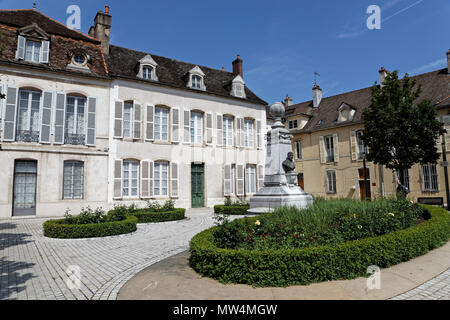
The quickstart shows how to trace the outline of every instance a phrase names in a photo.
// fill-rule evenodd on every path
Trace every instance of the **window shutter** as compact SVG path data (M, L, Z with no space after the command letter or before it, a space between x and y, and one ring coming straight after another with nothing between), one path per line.
M231 182L232 184L231 178L231 174L232 166L230 165L224 165L224 197L231 196Z
M173 108L172 111L172 136L171 138L172 142L177 143L181 142L180 141L180 109L178 108Z
M48 41L42 41L42 44L40 52L40 63L49 63L49 52L50 42Z
M154 105L148 104L147 107L146 127L146 141L154 141Z
M149 199L150 197L150 182L151 178L150 171L150 160L142 160L141 163L141 198L144 199Z
M97 99L94 97L89 97L88 100L88 112L87 116L86 137L86 145L89 146L95 146L96 144L96 107Z
M190 111L186 109L184 109L184 143L190 143Z
M134 103L134 129L133 138L136 140L140 140L141 138L141 132L142 114L142 110L141 105L142 104Z
M242 138L242 118L237 117L236 120L236 128L235 132L236 142L235 140L236 147L243 147Z
M114 138L122 138L123 136L123 118L124 102L122 101L116 100L115 103L114 123Z
M149 191L150 197L152 197L154 193L153 191L154 181L154 163L153 161L149 161L149 166L150 182L149 180L150 186Z
M121 199L122 197L122 169L123 161L121 160L115 160L114 171L114 199Z
M206 113L206 144L208 145L212 145L213 143L213 114L211 113Z
M258 191L264 187L264 165L259 165L257 166L258 184Z
M240 145L241 147L245 147L244 134L245 133L244 130L244 118L240 118L240 132L239 130Z
M445 140L445 144L446 150L448 153L450 150L450 115L444 115L443 118L444 127L447 131L447 132L444 136ZM442 147L441 145L438 149L442 152ZM438 139L441 140L442 138Z
M65 93L57 93L56 103L55 122L54 140L54 144L63 144L64 142L64 137L65 117L66 95Z
M25 58L25 52L26 38L22 36L19 35L18 38L18 42L16 54L16 58L19 59L24 60Z
M321 136L320 135L319 140L320 158L321 164L325 164L326 162L326 154L324 138L325 137Z
M16 124L15 126L16 120L17 109L18 93L18 89L14 87L8 86L7 89L6 104L5 108L4 125L3 141L15 141Z
M326 171L326 180L325 178L326 192L329 193L330 191L330 171Z
M223 117L221 114L217 114L216 116L217 120L217 146L222 146L223 142Z
M244 196L245 192L244 175L245 177L245 169L243 164L240 164L236 166L237 172L237 180L236 178L237 184L237 196Z
M172 198L178 198L179 194L179 167L178 162L171 162L171 188L170 193Z
M46 144L50 143L50 131L51 125L52 107L53 93L51 92L44 92L43 95L43 101L41 117L40 141L40 143Z
M256 144L258 149L262 149L263 148L263 144L262 127L262 122L259 120L257 120L256 123L256 128L257 144Z
M357 161L358 159L359 154L357 138L356 131L351 131L350 133L351 151L351 157L352 161Z
M333 134L334 153L334 162L339 162L339 149L338 138L338 134Z

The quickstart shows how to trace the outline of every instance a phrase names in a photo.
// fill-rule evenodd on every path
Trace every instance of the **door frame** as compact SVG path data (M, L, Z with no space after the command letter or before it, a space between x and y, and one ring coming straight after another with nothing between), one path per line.
M191 169L190 171L191 175L190 179L191 187L191 195L190 199L191 203L191 208L205 208L206 204L205 182L205 163L198 163L192 162L191 165ZM193 183L193 168L196 166L201 166L203 170L203 203L201 207L194 207L193 204L193 191L192 193L193 186L192 181Z
M32 159L15 159L14 161L13 174L12 197L12 201L11 216L14 217L36 216L37 210L37 203L38 181L38 160ZM34 198L34 209L32 214L15 214L15 195L16 173L16 167L18 162L31 162L35 163L36 167L35 189ZM32 211L31 209L30 212Z

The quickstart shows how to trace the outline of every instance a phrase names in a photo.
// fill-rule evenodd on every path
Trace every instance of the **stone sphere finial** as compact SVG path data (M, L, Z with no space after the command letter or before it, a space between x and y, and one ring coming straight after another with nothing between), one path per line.
M273 117L277 118L281 118L284 116L285 112L285 108L283 104L279 102L277 102L273 104L272 105L270 108L270 113Z

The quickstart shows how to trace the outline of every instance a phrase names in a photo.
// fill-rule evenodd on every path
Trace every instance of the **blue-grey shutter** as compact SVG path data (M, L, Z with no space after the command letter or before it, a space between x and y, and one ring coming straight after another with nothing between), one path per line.
M17 101L18 89L14 87L8 86L7 89L5 112L4 121L4 128L3 141L15 141L15 134L17 107Z
M42 41L42 44L40 54L40 63L49 63L49 52L50 42L48 41Z
M170 163L171 169L171 173L170 175L171 179L170 194L172 198L178 198L179 196L179 166L177 161L174 161Z
M144 138L148 141L153 141L154 139L154 106L149 104L147 106L146 128L146 138Z
M180 109L178 108L172 108L172 130L171 141L175 143L181 142L180 141Z
M19 35L18 38L18 42L16 54L16 59L19 59L24 60L25 58L25 52L26 38L22 36Z
M115 108L114 125L114 138L122 138L123 136L123 109L124 105L123 101L116 100L115 104Z
M122 167L123 163L122 160L115 160L114 165L114 196L113 194L114 199L121 199L122 197Z
M141 139L141 133L142 111L141 104L135 103L134 106L134 127L133 138L137 140Z
M191 142L190 127L190 119L191 115L190 114L190 110L184 109L184 143L188 144L189 143Z
M88 100L88 108L86 134L86 145L89 146L95 146L96 142L96 105L97 99L94 97L89 97Z
M64 93L57 93L56 103L55 120L54 140L54 144L63 144L64 142L64 136L65 116L66 94Z
M46 144L50 143L50 139L52 108L53 96L53 92L44 92L43 94L43 98L42 113L41 120L40 139L40 143L42 143Z

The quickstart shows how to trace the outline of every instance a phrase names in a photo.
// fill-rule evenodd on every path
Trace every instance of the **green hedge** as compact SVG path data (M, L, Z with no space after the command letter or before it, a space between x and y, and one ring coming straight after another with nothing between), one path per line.
M165 222L170 221L181 220L185 218L185 209L174 209L170 211L150 211L147 209L140 209L136 212L131 214L138 219L138 223L150 223Z
M225 283L232 283L247 284L255 286L279 286L302 285L330 280L352 279L361 276L367 276L367 267L374 265L385 268L411 259L443 245L450 239L450 214L444 209L428 206L423 206L431 213L431 219L407 229L390 233L382 236L347 242L334 246L311 247L299 249L286 249L259 251L223 249L215 247L212 241L214 228L199 233L190 241L190 264L192 268L204 276L210 277Z
M214 206L214 212L217 214L236 215L248 215L247 211L250 209L249 205L233 205L229 206L223 205L218 205Z
M68 239L101 237L117 235L129 233L136 231L138 220L135 216L129 216L124 220L120 221L91 224L64 224L65 219L57 220L49 220L43 223L44 236L52 238Z

